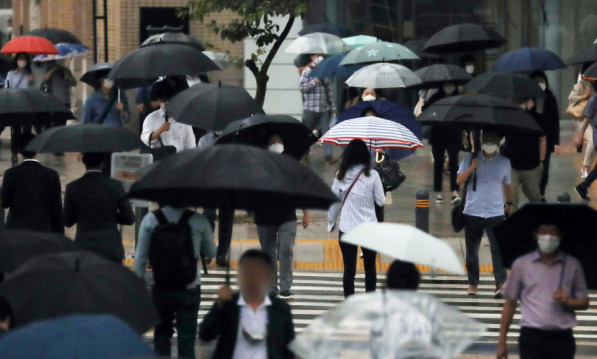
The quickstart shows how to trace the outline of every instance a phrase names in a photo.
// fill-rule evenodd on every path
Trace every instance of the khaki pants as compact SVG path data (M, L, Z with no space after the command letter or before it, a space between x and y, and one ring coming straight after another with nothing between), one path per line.
M512 169L511 176L513 191L513 205L515 210L519 208L519 202L520 190L522 189L523 194L527 197L530 202L537 202L541 200L540 187L540 183L543 171L541 164L535 168L530 170L520 170Z

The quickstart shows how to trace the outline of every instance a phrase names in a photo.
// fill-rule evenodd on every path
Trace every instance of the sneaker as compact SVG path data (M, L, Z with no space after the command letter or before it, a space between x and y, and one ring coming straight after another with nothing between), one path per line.
M438 194L436 197L436 202L440 203L443 202L443 196L442 194Z
M451 200L452 205L457 206L461 204L462 200L458 194L453 194Z
M329 156L326 156L326 162L331 165L337 163L338 161L338 159L337 159L331 155L327 155Z
M467 288L466 294L470 296L476 296L478 294L478 290L477 286L469 285L468 290Z
M503 295L504 283L499 283L498 285L497 283L494 293L494 297L495 299L499 299L503 298Z
M586 179L588 177L589 171L587 168L582 168L581 171L581 179Z
M588 196L588 190L584 187L581 185L579 185L575 187L576 194L577 193L581 199L586 201L590 201L590 199Z
M229 261L224 257L217 257L216 260L216 265L224 268L229 267Z
M295 295L290 290L287 290L280 292L278 295L279 298L286 300L293 300L295 299Z

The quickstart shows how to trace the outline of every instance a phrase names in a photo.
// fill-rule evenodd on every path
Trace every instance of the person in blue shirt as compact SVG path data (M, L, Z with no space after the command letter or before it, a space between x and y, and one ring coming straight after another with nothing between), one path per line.
M82 119L82 123L102 124L122 127L123 124L128 122L130 116L130 112L127 99L125 94L120 94L117 90L113 88L114 82L105 76L100 78L101 87L87 97L83 110ZM109 107L108 111L105 110Z

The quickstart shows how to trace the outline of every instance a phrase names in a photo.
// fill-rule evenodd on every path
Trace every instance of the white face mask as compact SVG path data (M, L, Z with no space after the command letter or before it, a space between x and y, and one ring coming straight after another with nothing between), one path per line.
M495 153L498 149L498 145L493 143L486 143L482 144L482 149L485 153L490 154L491 154Z
M551 254L555 252L558 248L560 244L560 238L552 235L547 234L545 235L538 235L537 237L538 247L540 252L547 254Z
M27 61L25 60L18 60L17 62L17 66L22 69L26 67L27 65Z
M274 143L270 145L269 145L268 149L272 152L281 154L284 150L284 145L280 143Z
M473 74L475 71L475 66L473 65L467 65L466 64L465 69L468 74Z
M546 90L547 86L548 85L544 82L539 82L538 84L540 88L544 91Z
M109 89L111 89L114 85L114 81L111 79L105 78L103 81L103 86Z
M443 91L447 94L449 95L453 93L455 90L455 86L453 85L444 85L443 87Z
M164 110L165 109L166 103L164 102L160 102L159 105L160 105L160 109Z
M365 101L375 101L376 99L376 97L372 95L366 95L362 97L362 100Z
M324 57L322 56L318 56L320 57L315 58L313 61L314 64L319 64L322 60L323 62Z

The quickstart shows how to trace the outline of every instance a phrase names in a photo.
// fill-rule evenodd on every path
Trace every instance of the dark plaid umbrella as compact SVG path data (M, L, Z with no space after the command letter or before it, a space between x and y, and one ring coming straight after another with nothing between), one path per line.
M230 143L245 144L265 148L270 135L275 134L279 135L282 139L284 143L284 153L288 154L297 159L301 159L302 157L317 140L310 129L300 121L291 116L283 115L265 115L259 114L246 119L237 121L228 125L217 142L219 144Z
M274 208L278 203L286 203L296 208L326 209L338 199L316 173L308 167L289 157L246 145L226 144L207 148L183 151L157 164L131 187L129 197L154 201L166 205L178 207L197 206L213 208L224 207L239 209L257 210Z
M510 100L504 99L498 97L480 94L471 95L451 96L438 101L431 105L416 118L422 125L434 125L439 124L449 126L453 126L464 129L478 129L487 126L495 126L504 131L526 131L530 132L543 133L543 131L533 117L521 109L520 106Z
M464 53L484 50L501 46L505 43L505 39L492 28L475 24L468 24L467 23L449 26L442 29L433 35L424 46L423 51L425 52L441 54L458 53Z
M77 125L53 127L43 132L30 142L26 149L33 152L40 153L72 152L79 153L89 152L100 153L118 152L129 151L146 147L139 137L130 131L124 128L113 126L106 126L94 124L83 124Z
M312 33L319 32L331 34L340 37L347 37L355 35L347 26L338 25L326 23L321 23L319 24L315 24L306 26L298 33L300 36L305 35Z
M198 74L221 69L217 65L197 48L191 46L179 44L170 44L166 43L143 47L130 52L118 60L110 72L108 77L114 80L116 86L122 89L132 88L151 85L158 77L165 76L185 76L190 75L194 76Z
M562 251L575 257L581 262L589 289L597 289L597 261L595 261L594 254L597 250L597 226L589 225L597 222L597 212L589 206L584 204L556 204L528 203L509 218L494 229L500 251L500 256L505 266L510 269L515 260L519 257L537 249L537 243L534 233L540 224L552 224L557 226L563 234L560 246Z
M536 82L527 76L522 75L509 72L491 72L477 76L465 85L465 89L481 93L510 99L517 98L541 98L545 97L545 92L540 88Z
M107 75L114 66L116 62L109 62L105 63L101 62L102 63L97 63L92 66L80 79L80 81L85 83L97 89L97 88L101 87L100 78L102 77L106 77Z
M421 88L436 88L446 83L453 83L457 85L460 85L465 83L472 79L472 76L459 66L443 64L436 64L424 67L415 71L415 74L420 78L423 84L416 87Z
M579 50L572 56L568 62L569 65L579 64L590 63L597 61L597 44L592 44Z
M40 28L29 31L26 35L30 35L42 37L47 39L54 44L62 43L83 44L75 35L68 31L62 29L54 28Z
M52 233L24 230L0 230L0 272L10 273L30 259L38 255L50 253L74 251L81 248L70 239L62 235Z
M70 109L60 102L50 93L31 88L6 88L0 90L0 126L10 126L14 124L31 124L35 125L49 123L60 120L73 119L74 116Z
M0 295L8 301L13 311L13 323L17 328L32 322L74 314L113 314L124 321L139 333L143 333L153 327L158 318L151 298L144 281L128 269L89 252L81 251L40 255L25 263L11 275L10 279L0 284Z
M566 66L559 56L552 52L545 49L524 47L520 49L508 52L499 57L493 68L494 72L506 71L511 72L530 72L540 70L553 70L566 68Z
M141 45L141 47L149 46L159 44L181 44L185 45L192 46L203 52L204 48L201 42L193 37L180 32L165 32L165 33L153 35L146 39Z
M264 113L260 105L246 90L241 87L225 85L219 84L197 84L181 92L169 101L166 106L166 112L177 121L210 131L213 130L223 130L229 124L235 121L249 117L255 114Z

